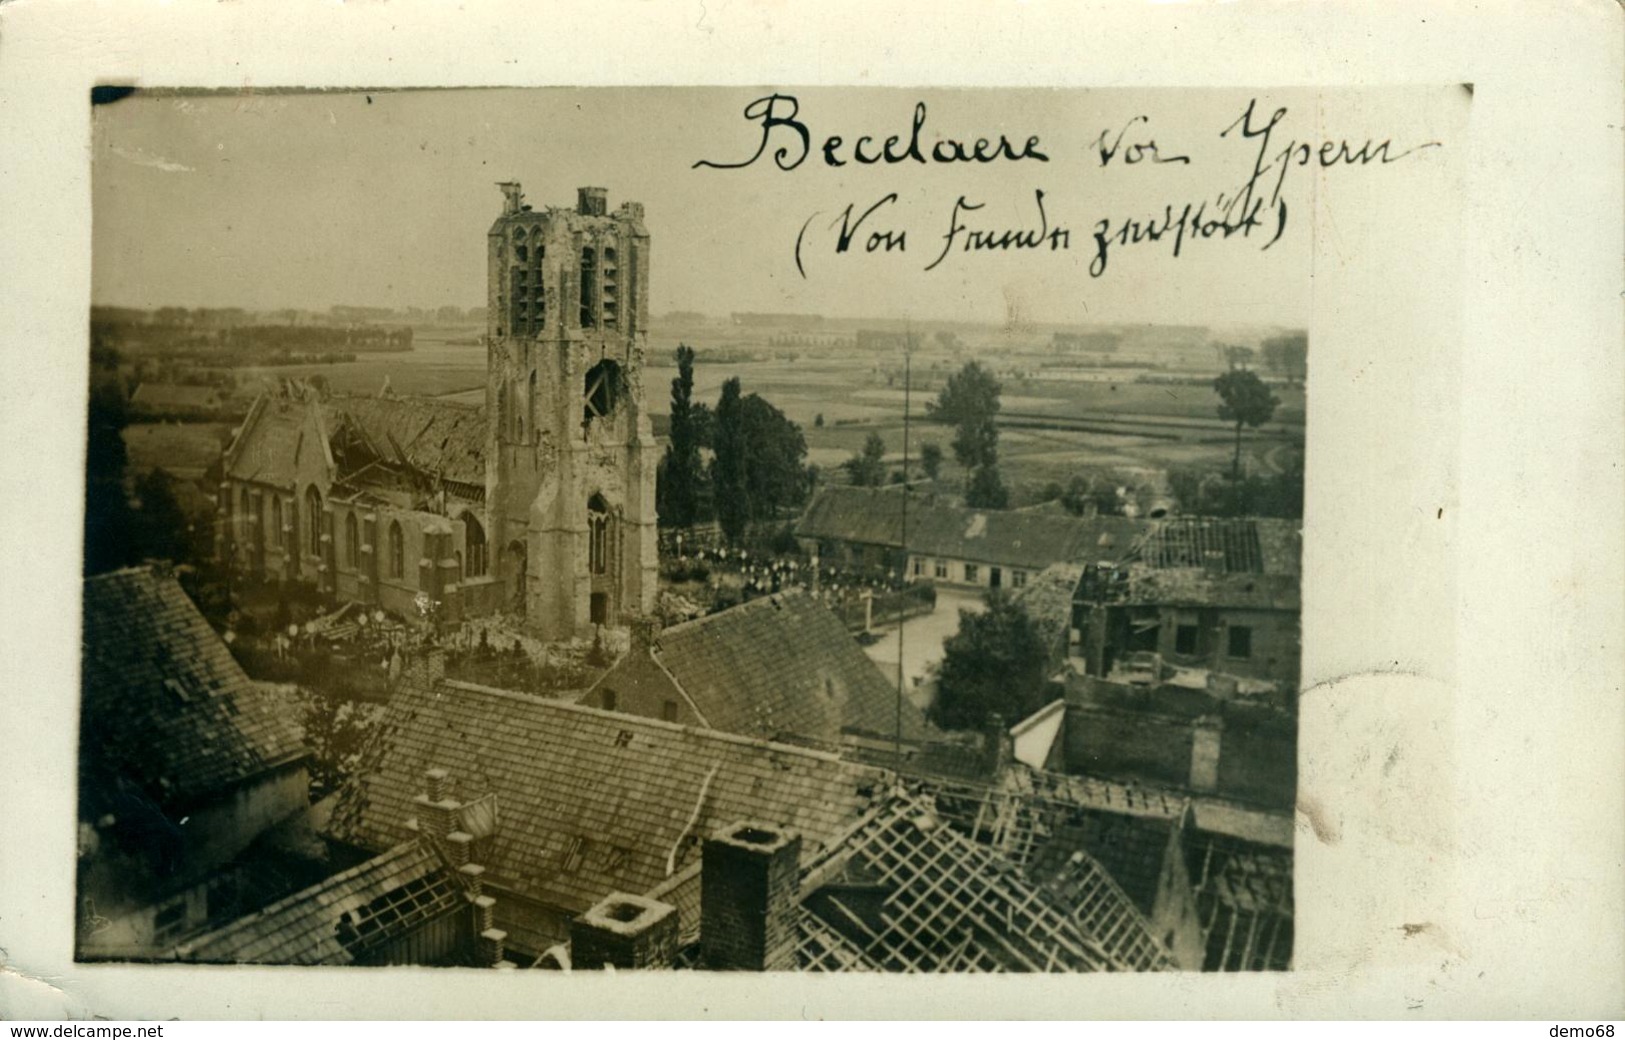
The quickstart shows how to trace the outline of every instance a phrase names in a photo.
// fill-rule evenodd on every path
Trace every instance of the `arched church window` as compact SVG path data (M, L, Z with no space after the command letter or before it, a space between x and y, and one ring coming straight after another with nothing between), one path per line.
M464 515L465 531L465 546L466 576L476 577L485 575L487 570L487 552L486 537L482 527L476 517L472 513Z
M583 328L591 328L596 326L596 311L598 284L597 261L596 251L591 247L587 247L582 250L579 275L580 287L579 325Z
M308 539L308 552L312 555L321 555L321 516L322 506L320 493L314 485L307 490L305 498L305 505Z
M359 525L354 512L347 514L345 528L346 557L348 564L352 567L358 567L360 560L360 546Z
M588 501L589 518L589 565L592 574L605 574L608 568L608 507L601 495L595 493Z
M584 423L610 416L618 405L621 391L621 373L618 364L613 360L605 359L590 369L585 376Z
M398 579L404 576L404 541L401 527L398 521L391 523L388 536L389 552L389 577Z

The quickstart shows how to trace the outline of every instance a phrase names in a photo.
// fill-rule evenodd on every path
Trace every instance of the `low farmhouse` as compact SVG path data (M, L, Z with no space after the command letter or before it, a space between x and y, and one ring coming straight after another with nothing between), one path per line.
M888 570L954 587L1020 590L1039 572L1053 564L1116 561L1127 553L1148 525L1143 521L1111 516L1077 517L1030 511L975 510L943 503L928 495L906 495L898 488L828 487L817 495L796 525L795 534L806 550L839 565Z

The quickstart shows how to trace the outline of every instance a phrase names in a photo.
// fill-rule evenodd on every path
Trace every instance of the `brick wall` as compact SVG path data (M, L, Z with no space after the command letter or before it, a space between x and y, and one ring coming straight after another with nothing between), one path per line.
M727 828L703 844L701 879L701 964L710 970L789 970L794 964L801 836L767 824L741 823Z

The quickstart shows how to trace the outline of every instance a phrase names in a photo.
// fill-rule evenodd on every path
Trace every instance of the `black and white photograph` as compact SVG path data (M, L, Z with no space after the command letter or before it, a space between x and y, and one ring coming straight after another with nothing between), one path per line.
M1427 163L1437 141L1293 141L1314 129L1299 98L1231 92L584 89L223 93L103 89L94 97L94 260L87 460L76 952L78 959L317 965L461 965L501 969L876 972L1271 972L1291 969L1309 292L1298 150L1324 169ZM1148 176L1171 201L1157 213L1139 197Z
M1625 975L1625 596L1625 283L1624 42L1617 3L1274 3L823 0L345 0L18 0L0 4L0 484L8 522L0 553L0 1017L14 1036L154 1040L280 1032L395 1040L586 1027L720 1039L749 1030L952 1033L970 1020L1084 1020L1103 1037L1170 1035L1187 1023L1252 1040L1308 1022L1398 1034L1475 1020L1474 1035L1597 1040L1618 1026Z

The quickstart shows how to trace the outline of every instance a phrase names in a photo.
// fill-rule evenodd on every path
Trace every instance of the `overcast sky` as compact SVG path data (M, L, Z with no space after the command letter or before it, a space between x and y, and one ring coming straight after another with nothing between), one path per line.
M1305 324L1309 297L1311 175L1293 170L1284 194L1292 208L1282 241L1186 242L1177 261L1168 243L1114 249L1103 277L1090 277L1095 220L1147 219L1241 185L1252 168L1257 143L1218 136L1245 108L1251 92L840 90L776 88L797 97L814 148L797 170L782 172L767 155L745 169L694 169L695 161L740 162L755 152L762 133L741 111L774 88L461 90L361 93L139 95L96 109L94 149L94 300L102 304L325 308L334 304L436 307L484 304L486 230L502 206L496 180L518 179L533 205L573 205L577 185L607 187L612 208L627 199L643 201L653 242L652 310L793 311L838 315L1000 321L1012 299L1032 321ZM1036 134L1049 161L867 166L850 161L852 143L862 134L908 137L915 102L929 105L922 142L1008 135L1018 151ZM1045 191L1050 227L1070 228L1070 250L952 253L931 272L921 270L941 252L956 198L986 205L962 222L991 230L1036 228L1038 189ZM907 232L905 253L835 256L830 224L849 203L861 211L893 190L900 195L874 225ZM1166 154L1188 155L1189 164L1101 165L1093 141L1143 115L1122 143L1155 137ZM1289 107L1278 137L1312 137L1323 113L1311 95L1271 91L1258 108ZM1368 96L1341 137L1386 136ZM820 146L830 134L843 137L844 168L826 166ZM794 246L806 224L805 279L796 271ZM794 134L781 128L772 144L798 147Z

